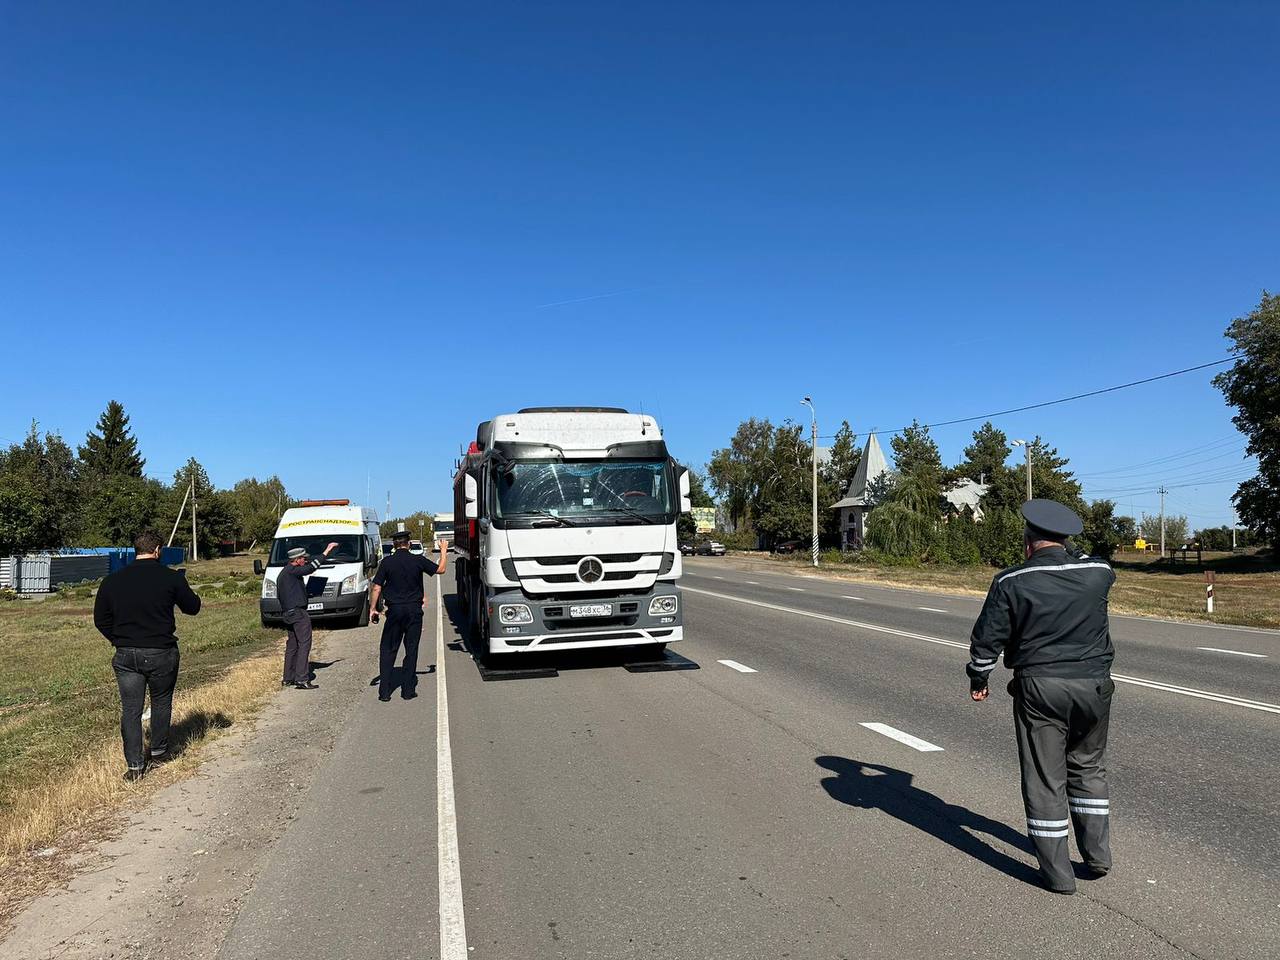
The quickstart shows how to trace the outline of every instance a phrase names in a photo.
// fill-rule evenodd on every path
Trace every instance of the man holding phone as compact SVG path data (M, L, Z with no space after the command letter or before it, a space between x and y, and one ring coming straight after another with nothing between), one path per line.
M404 646L402 697L407 700L416 697L416 666L424 613L427 605L424 592L424 576L441 575L447 570L447 545L442 539L436 543L441 556L438 564L424 556L415 555L409 551L410 534L402 529L393 535L394 552L382 560L372 582L371 619L377 623L379 599L386 599L387 615L380 646L379 701L386 702L390 700L393 687L392 678L396 658L402 642Z

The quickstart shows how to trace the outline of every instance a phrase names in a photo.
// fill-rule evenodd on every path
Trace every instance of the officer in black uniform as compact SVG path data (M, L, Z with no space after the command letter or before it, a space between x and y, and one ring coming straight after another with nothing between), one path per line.
M971 635L971 660L967 667L973 701L987 700L989 677L1001 652L1014 677L1008 688L1013 700L1023 794L1029 831L1047 888L1057 893L1074 894L1076 885L1068 850L1068 825L1073 823L1077 845L1091 877L1101 877L1110 870L1109 795L1104 762L1113 685L1109 670L1115 655L1109 632L1107 596L1116 576L1107 562L1066 547L1067 538L1082 532L1082 521L1072 510L1052 500L1031 500L1024 504L1026 562L996 575Z
M404 646L402 697L407 700L415 697L417 656L426 604L424 597L423 575L443 575L447 569L448 556L446 544L442 540L437 545L441 555L439 565L424 556L412 554L409 549L410 534L402 529L393 535L394 552L382 560L372 582L371 606L373 622L377 623L379 598L386 600L386 619L380 645L379 700L385 702L391 699L393 668L402 642Z

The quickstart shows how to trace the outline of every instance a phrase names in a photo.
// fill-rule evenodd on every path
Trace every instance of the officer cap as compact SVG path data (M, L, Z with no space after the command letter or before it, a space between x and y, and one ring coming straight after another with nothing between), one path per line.
M406 543L410 541L412 535L406 530L399 530L393 533L392 539L393 543Z
M288 550L288 559L293 560L307 557L308 553L306 549L302 547L295 547Z
M1021 508L1021 512L1030 531L1034 534L1045 534L1046 538L1059 540L1082 533L1083 522L1075 512L1061 503L1046 499L1034 499L1025 502Z

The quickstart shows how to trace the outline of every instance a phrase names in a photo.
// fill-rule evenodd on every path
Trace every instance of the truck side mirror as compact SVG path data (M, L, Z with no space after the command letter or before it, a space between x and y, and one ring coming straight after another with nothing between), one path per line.
M466 519L474 519L478 518L478 486L475 477L467 473L464 477L465 513Z
M680 509L681 513L691 513L692 507L690 496L690 478L688 470L682 470L679 475Z
M255 558L253 562L253 568L255 575L261 576L264 572L263 565L261 559Z

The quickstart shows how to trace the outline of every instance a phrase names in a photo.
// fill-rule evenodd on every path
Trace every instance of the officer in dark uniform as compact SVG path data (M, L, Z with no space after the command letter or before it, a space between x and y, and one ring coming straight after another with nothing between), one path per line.
M443 575L447 569L448 552L443 540L437 545L441 555L439 565L424 556L412 554L409 549L410 534L402 529L393 535L394 551L382 560L372 582L371 608L373 621L377 623L379 598L386 601L386 619L380 645L379 700L385 702L391 699L393 668L402 642L404 646L402 697L407 700L415 697L417 658L425 607L423 575Z
M1068 823L1074 825L1077 845L1090 875L1100 878L1110 870L1109 797L1104 760L1114 684L1109 675L1114 652L1109 632L1107 597L1116 576L1107 562L1066 547L1067 538L1082 532L1082 521L1072 510L1053 500L1031 500L1024 504L1026 562L996 575L971 635L971 660L967 667L973 701L987 700L989 677L1001 652L1014 677L1008 688L1012 697L1028 828L1047 888L1057 893L1074 894L1076 885L1068 850Z

